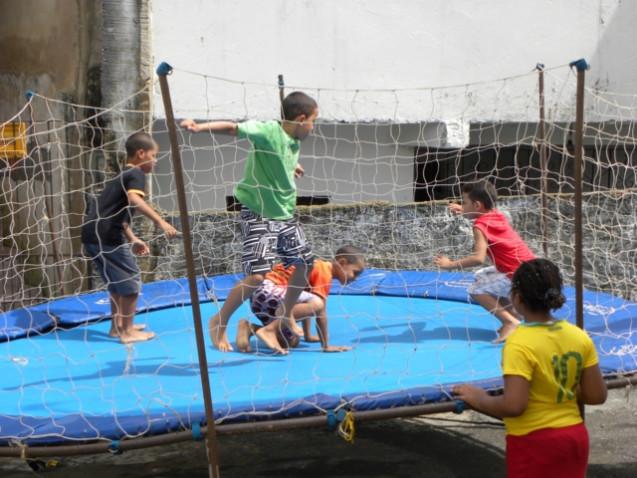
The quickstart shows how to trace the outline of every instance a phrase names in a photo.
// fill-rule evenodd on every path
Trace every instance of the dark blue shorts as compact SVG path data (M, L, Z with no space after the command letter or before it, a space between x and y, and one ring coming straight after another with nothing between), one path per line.
M141 289L141 275L134 256L131 251L129 244L114 246L85 243L84 246L85 252L92 261L106 284L109 292L123 296L138 295Z

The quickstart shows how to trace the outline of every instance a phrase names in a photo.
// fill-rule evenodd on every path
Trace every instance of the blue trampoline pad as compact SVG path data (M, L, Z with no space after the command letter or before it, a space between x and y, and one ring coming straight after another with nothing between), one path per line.
M275 355L252 338L253 353L221 353L213 348L207 335L207 320L223 302L202 303L201 307L216 423L228 423L259 419L280 419L325 413L343 404L354 410L370 410L448 400L451 385L468 381L483 387L499 386L501 345L492 344L499 322L480 307L458 300L457 283L445 281L454 291L449 300L403 296L363 295L361 290L352 289L354 296L337 293L328 299L330 344L353 346L349 353L323 353L318 343L303 343L286 356ZM15 440L30 444L59 444L73 440L116 439L181 430L205 419L191 306L181 305L138 313L135 323L144 323L158 335L154 340L127 346L108 336L111 320L101 320L67 330L56 329L0 344L0 372L4 378L0 390L0 442ZM607 295L588 295L589 321L605 372L637 370L631 346L635 305ZM227 332L233 343L238 320L243 317L257 323L245 303L234 315ZM562 313L568 316L572 311L572 296ZM383 286L395 287L390 279ZM419 297L432 296L418 292Z

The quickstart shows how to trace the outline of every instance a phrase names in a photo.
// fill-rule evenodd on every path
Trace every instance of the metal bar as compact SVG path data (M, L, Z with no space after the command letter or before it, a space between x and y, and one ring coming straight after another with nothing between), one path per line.
M209 475L214 478L219 477L219 465L212 398L210 388L206 353L203 335L201 315L192 248L190 227L183 176L182 165L178 143L174 116L168 83L166 77L172 70L171 66L163 62L157 69L171 146L171 154L179 207L183 241L187 267L187 273L189 285L198 353L198 357L207 425L206 442L208 453Z
M632 375L623 377L618 377L610 379L606 379L606 384L608 389L615 389L619 388L632 387L633 385L637 385L637 373Z
M327 426L327 420L325 414L311 417L294 418L282 420L250 422L215 426L217 434L240 434L258 432L269 432ZM0 448L0 457L16 457L29 458L53 456L66 456L109 452L110 440L101 442L77 445L47 446ZM353 412L355 421L359 422L397 418L455 411L457 402L443 402L410 407L399 407L391 409ZM119 443L118 450L125 451L194 440L192 430L187 430L169 434L124 440ZM200 432L208 434L208 427L202 427Z
M216 425L216 434L225 435L264 432L271 432L306 428L311 427L325 427L327 423L325 415L270 421L263 421L221 425ZM15 457L28 458L106 453L111 445L109 441L76 445L21 447L6 447L0 448L0 457ZM456 402L446 402L393 408L383 410L353 411L355 422L361 422L409 417L456 411ZM186 430L178 432L162 435L131 439L121 441L118 448L121 452L194 440L192 430ZM614 377L605 380L608 388L613 389L637 386L637 373L623 377ZM202 434L207 432L207 427L201 427Z
M574 174L575 197L574 198L575 245L574 249L576 301L576 323L578 327L584 329L583 312L583 254L582 249L583 245L582 234L582 172L583 150L583 119L584 97L585 73L588 66L585 60L581 59L571 63L570 66L577 69L576 115L575 128Z
M538 135L540 158L541 184L540 186L541 202L541 225L542 249L545 257L548 257L548 200L547 196L548 190L548 182L547 178L548 172L548 159L547 142L545 124L545 99L544 76L544 65L539 63L535 66L538 71L539 101L539 114Z
M285 89L284 78L282 74L278 74L278 78L279 96L281 108L281 119L285 119L284 115L283 106L283 101L285 97Z

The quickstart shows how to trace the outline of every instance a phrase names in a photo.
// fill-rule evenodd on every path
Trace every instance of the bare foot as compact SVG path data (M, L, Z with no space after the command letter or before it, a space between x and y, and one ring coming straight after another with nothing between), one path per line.
M109 336L114 337L119 337L119 335L120 335L116 327L111 326L111 328L109 332ZM134 330L141 331L146 329L146 324L134 324L133 326Z
M233 351L233 348L229 342L227 338L226 330L226 326L221 324L220 316L216 314L209 320L209 331L211 340L213 344L218 350L222 352L226 352Z
M238 351L241 352L247 353L252 351L250 344L250 336L252 335L252 331L250 323L246 319L241 319L238 324L238 328L237 333L236 340Z
M134 329L128 333L120 335L120 340L123 344L127 344L136 342L147 341L155 337L155 332L143 332Z
M282 329L283 328L288 328L292 333L298 337L300 337L304 336L304 333L302 328L298 325L294 319L290 318L283 318L281 322Z
M282 304L275 310L275 317L280 318L281 320L281 328L287 328L295 335L299 337L303 337L304 333L303 329L298 325L294 319L290 317L286 317L283 304Z
M492 342L495 344L501 343L505 341L508 336L517 328L517 324L510 323L506 323L499 329L498 330L498 337Z
M284 355L288 353L288 351L280 346L278 341L276 332L275 332L264 327L259 329L254 333L260 339L270 348L277 353L283 354Z
M317 335L308 335L310 336L305 336L304 341L309 343L320 342L320 337Z

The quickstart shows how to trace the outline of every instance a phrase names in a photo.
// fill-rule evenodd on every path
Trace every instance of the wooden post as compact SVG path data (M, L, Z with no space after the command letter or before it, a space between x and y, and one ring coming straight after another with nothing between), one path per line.
M168 84L166 76L172 72L172 67L166 63L161 63L157 69L171 146L171 154L179 207L188 278L197 346L200 371L207 426L206 441L208 454L209 474L210 478L216 478L220 477L215 426L212 400L209 381L207 361L201 321L200 306L196 281L189 220L183 176L182 164L178 144L175 122Z

